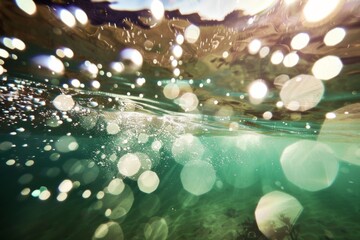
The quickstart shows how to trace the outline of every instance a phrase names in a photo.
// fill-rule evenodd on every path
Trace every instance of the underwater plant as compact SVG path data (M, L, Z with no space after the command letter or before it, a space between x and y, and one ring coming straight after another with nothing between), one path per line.
M262 240L266 240L267 238L263 235L259 229L255 220L256 219L252 219L248 218L241 224L241 230L239 233L239 234L236 239L239 240L248 240L253 239Z
M280 227L276 227L274 222L270 222L270 228L272 232L271 235L271 240L299 240L299 227L291 224L291 219L282 214L279 217L279 221L284 224ZM241 225L241 230L238 235L236 239L239 240L251 240L249 239L263 240L267 239L261 232L258 227L255 219L247 218Z

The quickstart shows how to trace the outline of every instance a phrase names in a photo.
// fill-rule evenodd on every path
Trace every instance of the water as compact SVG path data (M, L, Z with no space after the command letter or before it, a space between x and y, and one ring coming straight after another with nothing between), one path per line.
M360 143L359 26L359 1L259 1L256 5L250 1L217 1L136 1L129 3L118 1L8 1L0 1L0 88L0 153L1 211L0 226L2 239L311 239L359 239L360 206Z

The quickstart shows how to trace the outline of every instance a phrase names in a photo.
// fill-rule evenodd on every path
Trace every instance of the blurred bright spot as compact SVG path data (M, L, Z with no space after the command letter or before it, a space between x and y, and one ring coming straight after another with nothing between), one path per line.
M60 192L57 197L57 201L62 202L66 200L68 196L68 194L64 192Z
M252 40L249 44L248 47L248 49L249 53L255 55L253 54L257 54L261 47L261 41L257 39Z
M179 68L175 68L173 71L174 76L177 77L180 75L180 69Z
M23 11L29 15L33 15L36 11L36 5L33 0L15 0L17 6Z
M118 195L122 193L125 188L125 185L122 179L116 178L109 182L107 189L110 194L114 195Z
M191 161L186 164L183 168L180 175L181 181L183 186L185 190L197 196L204 194L210 191L215 183L216 177L215 171L213 167L210 163L203 161L195 160L197 161Z
M88 22L88 18L86 13L81 9L76 9L75 12L75 17L79 23L80 22L83 26L84 25Z
M109 207L108 210L107 208L104 214L107 218L108 217L111 215L112 211Z
M280 109L281 108L285 105L284 104L282 101L278 101L276 104L276 107Z
M139 152L137 152L133 154L138 157L138 158L140 162L141 167L140 168L137 172L137 173L129 177L133 180L137 180L142 173L147 170L150 170L152 166L152 161L147 154ZM140 142L141 141L137 142L140 143Z
M3 42L4 46L12 50L16 48L13 46L13 44L12 39L7 37L3 37L2 40L2 44Z
M161 149L162 145L162 144L159 140L155 140L151 145L151 148L152 150L157 152Z
M123 231L120 225L116 222L110 221L110 222L102 224L99 225L94 234L92 238L94 240L100 239L103 240L124 240L124 236ZM108 213L110 213L109 217L110 215L111 217L112 210L110 209L106 209L110 211L105 212Z
M106 130L108 134L113 135L117 134L120 130L120 128L118 124L112 122L108 122L110 123L107 123Z
M49 55L41 55L33 58L33 63L42 67L46 68L55 73L61 74L63 73L65 69L64 65L61 60L56 57L52 55L48 56Z
M10 159L6 161L6 165L11 166L15 164L17 162L13 159Z
M156 173L148 170L149 171L144 171L139 177L137 181L138 186L141 191L148 194L154 192L157 188L159 184L160 181Z
M149 222L145 224L144 231L144 235L146 240L164 240L168 239L168 226L166 221L164 218L154 217L152 218L151 218Z
M176 59L177 57L177 59L181 57L183 53L183 50L181 46L177 45L175 45L172 49L172 54L173 54Z
M223 58L227 58L229 56L229 52L228 51L224 51L222 55Z
M313 64L312 72L316 78L323 80L328 80L333 78L337 76L341 71L343 67L342 61L341 61L339 57L330 55L322 58L316 61L314 65Z
M336 114L333 112L330 112L326 113L325 117L328 119L332 119L336 118Z
M185 28L184 36L187 42L191 43L195 43L198 39L200 35L200 28L195 25L192 24Z
M120 158L118 163L117 166L120 173L125 176L129 177L134 175L140 170L141 164L141 163L137 155L131 153L127 153Z
M288 54L284 57L283 63L285 67L294 67L299 61L299 57L297 53L296 52L292 52Z
M57 161L60 157L61 155L58 153L52 153L49 158L51 161Z
M104 214L107 218L108 217L111 215L112 211L111 209L107 209Z
M71 180L67 179L66 179L62 181L58 187L58 190L63 193L68 193L73 187L73 182Z
M25 162L25 166L29 167L34 165L35 161L34 163L34 160L29 160Z
M302 206L297 199L290 195L279 191L273 191L263 196L259 201L256 208L255 213L255 217L257 225L260 231L269 239L277 239L277 232L283 232L283 228L290 229L294 226L298 218L303 210Z
M259 54L260 58L264 58L269 54L270 50L270 48L266 46L264 47L263 47L260 49Z
M99 200L104 198L105 194L103 191L99 191L96 195L96 198L99 199Z
M73 58L74 54L72 50L70 48L64 47L66 48L63 48L64 55L68 58Z
M298 33L298 34L294 36L291 42L291 47L295 50L300 50L306 47L308 44L310 40L310 38L308 34L306 33Z
M3 37L2 40L2 44L3 42L4 46L12 50L15 49L15 48L13 44L13 40L12 39L7 37Z
M94 239L98 239L103 238L107 235L108 231L108 226L105 224L100 224L98 228L96 230L94 235Z
M72 79L71 81L71 85L76 88L79 88L81 86L81 82L77 79Z
M180 89L178 85L174 83L170 83L166 85L163 90L164 96L169 99L173 99L177 98L180 92Z
M63 49L60 48L56 50L56 55L61 58L64 58L65 56Z
M310 140L301 140L286 147L281 156L281 166L288 180L300 188L310 191L318 191L329 187L335 180L338 172L339 166L338 162L331 149L326 145L322 143Z
M360 103L355 103L347 105L332 112L326 114L326 118L322 125L321 129L318 136L318 141L326 144L334 151L334 155L340 160L354 165L360 166Z
M8 53L9 52L4 49L0 48L0 57L3 58L7 58L11 55Z
M47 145L44 147L44 151L50 151L52 149L51 145Z
M41 191L38 189L35 190L31 193L32 197L37 197L40 195Z
M72 97L73 96L69 95L60 94L53 100L53 104L55 108L61 111L67 111L71 110L75 106L75 102Z
M175 59L171 61L172 68L173 67L177 67L178 63L179 62Z
M25 188L21 191L21 195L24 196L26 196L30 194L31 191L30 188Z
M91 61L86 61L81 65L81 69L91 76L93 78L95 78L97 75L99 71L98 67L93 63L89 62Z
M274 84L277 89L281 89L286 82L290 79L288 75L284 74L282 74L278 76L274 79Z
M0 151L7 151L11 149L13 145L12 142L6 141L2 142L0 144Z
M307 22L314 23L318 22L323 20L332 14L337 8L341 0L308 0L305 5L303 11L304 17Z
M96 89L99 89L101 85L99 81L95 80L91 82L91 86ZM97 106L97 103L96 104Z
M185 40L183 35L182 34L178 34L176 37L176 43L180 45L182 45L184 41Z
M146 83L146 79L144 78L137 78L136 80L136 84L139 86L141 86L145 84Z
M205 151L203 146L199 139L197 137L190 134L185 134L180 136L174 141L174 142L172 146L172 153L174 157L175 161L183 165L190 161L196 160L200 160L204 152Z
M273 53L271 57L271 60L272 64L276 65L280 64L283 60L284 56L282 52L279 50L278 50L274 52Z
M59 15L60 18L63 23L67 25L67 26L72 28L73 27L76 25L76 20L73 14L69 11L65 9L61 9Z
M249 93L250 97L254 98L255 99L263 99L266 95L268 91L268 87L267 86L263 80L259 79L260 80L256 80L251 83L249 89Z
M143 62L143 57L139 51L135 49L131 48L125 48L127 49L123 49L120 53L120 59L122 63L127 71L131 72L139 70L142 66Z
M46 121L46 125L52 127L56 127L60 126L63 122L62 119L61 121L59 116L50 116Z
M21 40L17 38L13 38L12 41L12 46L17 49L21 51L25 50L26 46L24 42Z
M271 119L273 115L270 111L267 111L263 113L263 118L267 120L270 120Z
M302 74L295 77L285 82L280 92L280 97L286 108L292 111L306 111L316 106L320 102L322 97L324 93L324 86L322 81L310 75L306 75Z
M55 143L55 147L57 151L64 153L77 150L79 146L75 138L71 136L61 136Z
M56 55L61 58L67 57L68 58L73 58L74 54L72 50L70 48L62 47L64 48L60 48L56 50Z
M114 62L111 64L111 68L118 73L120 73L124 71L125 67L123 63L119 62Z
M91 191L87 189L88 190L86 190L82 193L82 197L85 199L89 198L91 195Z
M346 34L346 33L345 29L339 27L331 29L329 32L327 32L324 38L324 41L325 45L330 46L334 46L338 44L345 38Z
M4 73L4 69L0 64L0 75Z
M162 2L158 0L152 0L152 2L150 8L151 13L156 20L161 20L163 18L165 10L164 11L164 6Z
M40 200L44 201L48 199L51 195L50 191L46 190L42 191L41 192L38 197L39 197Z
M111 214L107 217L110 219L118 219L126 215L130 210L134 202L134 195L130 187L129 186L125 186L125 188L123 192L119 195L115 197L112 196L108 194L104 197L103 204L104 202L104 208L110 208L111 210Z
M190 112L196 109L199 103L199 101L196 95L192 93L188 92L186 93L185 93L178 99L179 101L179 106L186 112Z

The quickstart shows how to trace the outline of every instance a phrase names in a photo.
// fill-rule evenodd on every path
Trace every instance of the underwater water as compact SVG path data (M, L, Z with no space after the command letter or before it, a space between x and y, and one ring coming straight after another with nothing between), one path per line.
M223 1L147 0L143 1L101 0L1 0L0 5L0 206L0 239L154 239L225 239L354 240L360 238L360 0L317 0Z

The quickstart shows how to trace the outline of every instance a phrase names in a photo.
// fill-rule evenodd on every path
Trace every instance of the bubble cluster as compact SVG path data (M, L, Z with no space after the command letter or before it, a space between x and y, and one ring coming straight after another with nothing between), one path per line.
M204 148L202 144L198 138L197 137L190 134L186 134L181 136L180 136L176 139L175 140L172 146L172 153L174 157L177 162L184 165L185 164L190 161L196 160L200 160L204 152Z

